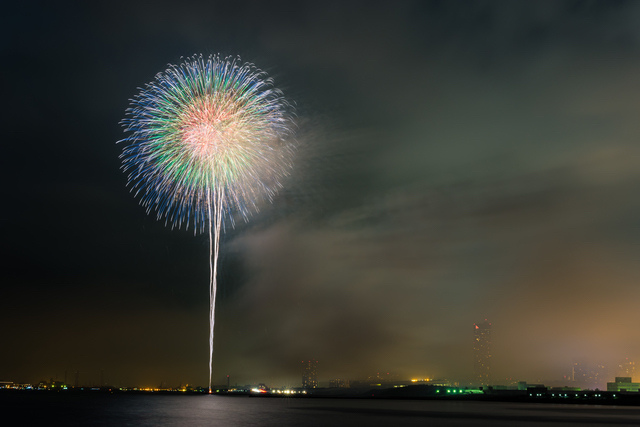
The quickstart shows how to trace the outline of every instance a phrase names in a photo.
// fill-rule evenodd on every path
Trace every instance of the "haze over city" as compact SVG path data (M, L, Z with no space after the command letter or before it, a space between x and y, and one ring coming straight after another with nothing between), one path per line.
M640 335L637 324L640 242L640 83L640 3L634 2L350 2L282 2L215 3L178 8L170 2L115 8L111 4L11 6L2 14L4 76L9 83L2 108L5 127L3 278L0 288L0 380L34 383L79 372L84 381L98 382L102 371L110 385L145 386L189 384L205 386L208 380L208 237L164 226L130 194L121 165L122 119L133 95L160 71L194 53L237 55L265 70L295 107L297 148L293 171L272 203L222 234L213 379L215 383L265 383L277 386L300 386L302 360L315 359L320 383L336 378L363 379L374 373L389 372L400 378L444 378L464 384L474 379L473 327L488 318L492 325L492 377L496 383L562 381L577 359L610 367L610 378L623 359L640 360Z

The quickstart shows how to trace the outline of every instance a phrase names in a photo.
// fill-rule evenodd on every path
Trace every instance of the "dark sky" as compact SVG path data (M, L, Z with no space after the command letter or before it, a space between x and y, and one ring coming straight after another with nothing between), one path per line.
M229 373L234 382L299 385L301 359L318 358L320 380L363 377L373 372L394 372L402 378L432 376L464 380L472 375L472 324L487 318L493 323L494 377L533 381L562 378L576 356L611 364L625 357L640 358L638 319L640 239L640 3L631 1L508 1L296 2L79 2L72 4L45 2L5 7L0 17L2 76L3 206L2 283L0 287L0 380L36 381L80 371L81 381L98 381L101 368L115 385L208 384L208 244L205 236L165 227L130 194L120 167L122 120L130 98L168 64L194 54L238 55L270 73L287 98L297 104L298 148L293 175L275 202L223 236L213 382Z

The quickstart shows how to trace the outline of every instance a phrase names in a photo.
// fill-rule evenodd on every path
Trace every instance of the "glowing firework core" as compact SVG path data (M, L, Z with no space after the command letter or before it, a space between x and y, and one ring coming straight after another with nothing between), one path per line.
M234 121L235 118L232 113L226 111L213 104L213 100L203 99L188 107L181 125L181 138L183 143L190 152L201 161L214 161L214 155L222 156L229 155L228 151L233 152L235 145L243 141L252 141L242 135L243 131Z
M188 59L178 66L171 65L135 97L123 123L125 130L133 133L122 141L128 143L122 154L124 170L129 172L128 184L148 209L155 208L159 219L165 216L172 226L193 225L196 232L208 229L210 248L210 361L209 387L211 391L213 340L215 312L217 264L220 232L226 215L233 222L232 211L237 211L246 219L250 211L257 208L258 199L271 200L290 167L292 151L290 107L265 73L246 63L241 65L238 60L213 56L206 59L200 56Z

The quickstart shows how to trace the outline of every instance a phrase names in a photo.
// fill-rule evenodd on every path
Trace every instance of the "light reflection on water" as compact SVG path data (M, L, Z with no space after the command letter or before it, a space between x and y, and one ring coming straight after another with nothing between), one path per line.
M379 426L399 425L406 426L461 426L465 425L484 426L507 426L522 425L533 426L604 425L640 426L640 407L591 406L550 404L530 404L487 402L441 401L295 398L254 398L237 396L184 395L78 395L58 393L20 394L0 397L0 407L4 417L13 414L28 425L42 423L47 425L84 426L237 426L349 426L356 425Z

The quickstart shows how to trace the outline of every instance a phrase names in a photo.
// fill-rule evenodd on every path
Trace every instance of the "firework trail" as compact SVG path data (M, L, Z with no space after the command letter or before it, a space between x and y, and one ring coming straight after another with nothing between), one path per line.
M257 211L259 202L272 199L290 168L293 151L291 107L264 72L238 58L227 58L194 56L160 73L133 99L122 124L129 136L121 141L127 144L122 153L123 168L128 174L128 185L149 213L152 209L172 227L193 227L194 234L208 230L210 257L210 329L209 392L211 387L217 268L220 234L227 220L233 226L236 211L246 221L251 212Z

